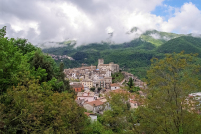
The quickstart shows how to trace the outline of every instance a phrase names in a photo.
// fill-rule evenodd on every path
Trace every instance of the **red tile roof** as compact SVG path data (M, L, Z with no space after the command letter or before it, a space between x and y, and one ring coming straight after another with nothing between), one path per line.
M112 92L117 93L126 93L131 94L127 91L122 89L115 89L117 90L113 90Z
M86 114L88 116L92 113L84 112L84 114Z
M92 106L95 106L93 105L98 106L104 104L103 102L99 100L96 100L94 101L86 103Z
M109 85L112 87L120 87L119 84L115 83Z
M71 85L73 88L83 88L83 85L81 84L75 84Z

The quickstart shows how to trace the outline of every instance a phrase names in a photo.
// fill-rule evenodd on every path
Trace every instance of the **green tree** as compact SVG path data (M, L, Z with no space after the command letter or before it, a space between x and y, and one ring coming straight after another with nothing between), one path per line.
M110 76L112 76L112 83L115 83L120 82L124 79L124 75L120 72L115 72L117 73L114 73Z
M1 94L6 91L6 89L10 86L15 85L17 84L16 79L16 73L20 70L22 66L21 66L24 62L25 59L23 58L21 53L17 50L17 47L14 47L13 42L13 40L11 39L4 38L4 36L2 36L0 39L0 94ZM1 32L3 32L3 35L4 35L4 27L3 30L1 28Z
M33 57L30 62L31 63L31 67L34 67L36 71L39 67L40 68L45 69L47 74L48 74L47 77L47 81L51 80L54 76L54 62L52 58L43 54L41 51L36 51Z
M113 131L109 129L110 130L105 129L105 127L98 121L94 121L96 122L91 122L83 131L82 133L85 134L113 134Z
M6 34L6 26L5 26L1 29L0 30L0 38L4 38L4 37Z
M100 87L98 87L98 91L99 93L102 88Z
M133 79L130 77L128 83L127 84L129 88L129 89L133 87L134 87Z
M93 93L95 91L95 87L91 87L90 89Z
M129 96L130 94L126 91L123 90L117 93L113 92L107 97L107 98L109 105L110 103L111 110L109 110L105 111L102 117L100 117L100 122L107 128L105 129L110 129L114 132L122 133L126 130L127 126L128 123L126 118L130 110L130 105L128 105Z
M65 77L66 77L64 73L64 64L65 63L61 62L59 68L59 74L57 78L59 78L57 79L63 82L63 85L61 91L66 91L71 92L74 90L70 90L70 87L69 80L66 80Z
M129 89L129 92L134 93L139 91L140 89L140 87L133 87Z
M31 44L31 43L26 40L28 39L23 39L19 38L17 39L13 39L13 45L17 47L18 49L23 55L29 53L33 51L36 51L38 49L36 47Z
M139 126L136 126L135 130L141 133L143 132L148 133L171 133L169 134L178 133L201 133L200 115L197 114L197 109L194 108L197 104L188 97L190 93L195 93L199 88L200 90L201 82L199 78L200 66L194 63L194 55L186 54L181 53L179 54L173 53L175 54L166 55L165 59L161 60L152 60L152 65L150 69L147 74L148 79L147 80L148 86L149 88L144 91L147 95L145 99L142 99L143 107L138 108L137 112L139 117L140 117Z
M38 84L38 80L32 79L34 80L28 79L25 73L22 78L24 83L19 84L19 86L8 89L7 93L1 96L0 97L0 124L4 124L0 128L0 133L9 133L13 134L18 133L65 133L67 134L72 133L76 134L77 133L81 133L87 122L87 118L84 113L84 109L78 106L72 97L72 95L68 93L55 93L50 90L51 86L44 83L43 87ZM26 86L23 84L27 83Z

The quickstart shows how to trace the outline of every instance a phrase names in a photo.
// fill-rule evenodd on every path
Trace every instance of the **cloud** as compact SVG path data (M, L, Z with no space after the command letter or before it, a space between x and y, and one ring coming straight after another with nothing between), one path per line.
M149 35L155 39L162 39L162 38L159 34L155 33L153 33Z
M78 45L94 42L100 42L109 38L116 43L120 43L128 41L139 36L144 31L151 29L161 30L170 32L175 30L181 32L186 32L190 31L195 32L199 31L198 25L200 24L200 11L191 3L185 3L180 10L175 10L174 16L171 16L166 22L163 18L163 16L158 16L150 13L158 6L163 6L163 0L129 0L125 1L119 0L88 0L87 2L83 0L8 0L2 0L0 3L0 27L7 26L7 36L17 38L26 38L34 44L52 41L62 41L70 39L74 39L77 40ZM126 34L132 27L137 27L141 30L136 33ZM113 32L112 36L107 31Z
M161 30L169 32L174 31L185 34L192 32L193 33L199 33L201 30L200 23L201 25L201 12L194 4L190 2L191 3L185 3L179 10L175 12L173 17L171 17L168 21L163 23L161 26Z

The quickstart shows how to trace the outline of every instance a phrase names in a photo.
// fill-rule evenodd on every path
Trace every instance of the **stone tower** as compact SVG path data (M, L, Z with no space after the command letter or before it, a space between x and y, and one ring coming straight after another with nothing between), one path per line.
M100 64L104 64L104 59L98 59L98 67Z

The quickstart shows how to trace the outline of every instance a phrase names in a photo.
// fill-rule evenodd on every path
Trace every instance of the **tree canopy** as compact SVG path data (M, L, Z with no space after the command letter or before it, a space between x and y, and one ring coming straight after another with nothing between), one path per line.
M25 39L15 39L13 38L9 39L5 37L6 31L6 27L3 27L0 31L0 116L0 133L11 133L15 134L24 133L68 133L81 133L87 124L89 124L87 117L84 113L84 109L76 104L75 99L75 95L70 88L69 81L65 80L65 76L63 72L64 68L63 62L58 67L53 59L49 56L45 54L38 48L34 46Z
M196 102L191 100L192 99L188 97L190 93L194 93L200 90L201 82L198 75L200 71L200 65L194 63L194 55L190 54L183 54L183 52L179 54L175 53L166 55L165 59L159 61L156 59L152 61L152 65L150 69L147 74L148 79L147 80L148 86L149 88L144 91L147 93L147 98L143 100L144 104L144 107L140 107L137 112L140 117L140 124L137 128L138 132L153 133L201 133L200 115L197 113L199 109L196 109Z

